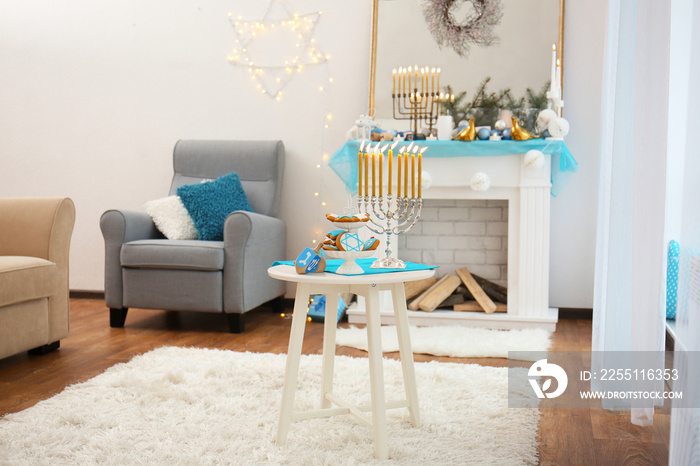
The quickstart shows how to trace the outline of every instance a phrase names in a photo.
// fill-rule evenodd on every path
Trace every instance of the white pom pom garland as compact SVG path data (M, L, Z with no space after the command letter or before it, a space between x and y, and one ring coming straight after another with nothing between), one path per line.
M540 133L548 128L549 123L553 120L557 118L557 115L555 111L551 109L543 109L539 114L536 121L536 132Z
M422 190L424 190L429 189L432 185L433 179L432 181L432 176L427 171L423 170L421 172L421 184Z
M540 169L544 166L545 158L543 153L538 150L534 149L527 152L524 157L523 161L526 167L530 169Z
M568 133L570 127L568 121L563 118L555 118L554 120L550 121L547 127L551 137L556 138L561 138L565 137Z
M483 192L487 191L490 187L491 181L490 177L485 173L481 172L477 172L472 176L471 181L471 188L475 191L479 192Z

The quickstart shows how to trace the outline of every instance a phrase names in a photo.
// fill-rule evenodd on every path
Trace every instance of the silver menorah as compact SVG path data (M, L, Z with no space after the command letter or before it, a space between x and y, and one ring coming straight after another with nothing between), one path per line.
M365 214L370 218L366 225L372 232L379 234L386 234L386 243L385 256L376 260L370 268L406 268L404 262L392 256L391 243L391 234L399 235L410 231L419 219L423 201L421 195L422 191L421 182L422 153L428 148L420 150L416 147L411 151L412 142L410 146L402 148L398 154L396 183L397 195L392 194L392 181L393 151L395 143L389 151L388 159L387 196L383 195L383 186L384 182L382 174L384 163L384 150L386 146L380 150L378 145L372 150L368 145L364 155L361 146L358 154L359 166L357 206L360 214ZM379 164L379 196L376 195L375 170L375 158ZM371 156L371 195L369 182L370 167L369 162ZM418 157L418 173L416 173L416 153ZM364 177L365 190L363 195L362 188L362 181ZM409 156L411 160L411 169L409 175ZM416 197L416 185L418 193Z

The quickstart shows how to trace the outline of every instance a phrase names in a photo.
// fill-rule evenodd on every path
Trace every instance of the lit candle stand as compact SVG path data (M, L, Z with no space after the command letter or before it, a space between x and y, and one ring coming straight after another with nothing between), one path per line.
M383 188L384 180L382 167L385 151L389 145L381 147L379 143L372 148L363 142L358 157L358 189L365 178L364 195L359 188L357 201L359 212L366 214L371 218L366 224L370 230L378 234L386 234L386 242L385 257L378 259L372 264L371 268L405 268L405 264L400 260L391 256L391 235L404 233L410 230L419 219L422 206L421 190L422 174L422 155L428 147L420 149L412 143L408 146L403 147L399 150L397 163L396 196L392 195L393 173L393 153L399 141L395 141L390 147L388 153L388 160L387 195L383 195ZM371 197L369 194L370 190L367 184L369 167L366 160L372 156L372 164ZM374 162L377 158L379 165L379 177L375 180L374 173ZM411 161L411 171L409 179L409 157ZM379 196L375 196L377 180ZM403 180L403 196L400 194ZM364 158L362 154L362 147L365 147ZM408 195L409 183L411 194L410 198ZM416 185L418 194L416 198ZM416 172L416 161L418 168Z
M410 120L410 126L414 134L418 132L419 124L425 124L432 130L440 113L442 102L439 95L440 78L441 68L415 67L392 69L393 82L392 86L393 118L399 120Z

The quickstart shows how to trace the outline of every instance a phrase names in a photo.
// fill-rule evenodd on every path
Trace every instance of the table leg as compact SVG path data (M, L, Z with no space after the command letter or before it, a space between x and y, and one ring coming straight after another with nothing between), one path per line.
M412 424L416 427L420 427L421 422L414 367L414 363L407 315L404 284L400 283L393 285L392 293L397 333L400 351L400 356L403 374L404 386L409 404L409 413Z
M302 350L308 305L308 301L310 294L310 285L303 283L298 283L295 299L286 364L285 376L279 420L277 436L277 444L281 445L286 442L287 435L290 427L299 368L300 358Z
M372 413L372 420L374 432L375 456L379 459L388 459L388 450L386 428L386 409L383 370L383 357L381 345L381 325L379 303L379 296L377 288L368 286L366 294L367 300L367 323L368 349L370 372L370 378Z
M322 373L321 408L331 408L331 402L326 397L326 393L332 393L333 385L334 362L335 352L335 342L337 322L339 293L335 292L328 292L326 295L326 302L324 322L323 359Z

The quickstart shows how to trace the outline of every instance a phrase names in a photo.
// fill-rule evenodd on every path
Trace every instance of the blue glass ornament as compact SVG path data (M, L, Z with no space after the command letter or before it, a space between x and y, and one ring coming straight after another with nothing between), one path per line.
M511 128L507 128L503 130L502 135L502 139L506 140L510 140L511 138Z
M489 129L490 128L480 128L477 132L477 138L480 140L487 140L489 137L491 133Z

